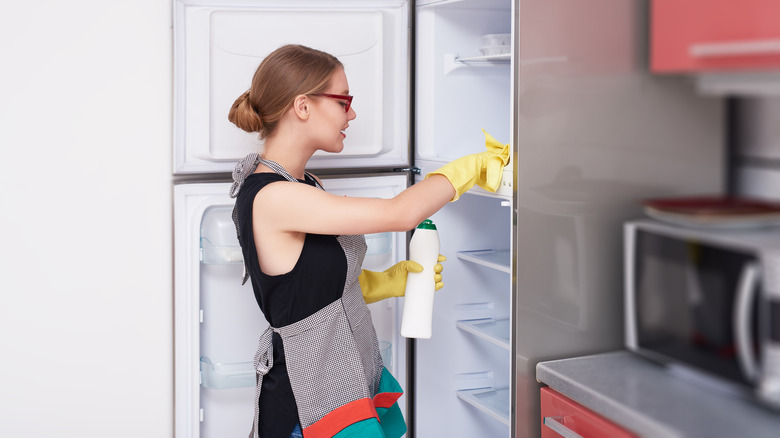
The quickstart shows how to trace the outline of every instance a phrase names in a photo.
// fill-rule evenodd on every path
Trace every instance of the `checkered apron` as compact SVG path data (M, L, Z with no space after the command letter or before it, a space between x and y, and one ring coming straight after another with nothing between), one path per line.
M331 435L324 423L332 423L327 414L340 410L338 422L348 425L377 415L371 400L377 393L384 368L379 351L376 333L358 281L367 247L363 235L337 236L347 260L347 275L342 297L301 321L282 327L270 327L261 335L254 359L256 374L255 408L253 428L250 437L258 438L259 400L264 375L268 373L273 365L272 336L274 332L279 334L283 342L289 377L298 409L299 420L307 438ZM256 162L261 162L290 181L298 181L275 162L253 157ZM348 418L345 424L343 417L345 413Z

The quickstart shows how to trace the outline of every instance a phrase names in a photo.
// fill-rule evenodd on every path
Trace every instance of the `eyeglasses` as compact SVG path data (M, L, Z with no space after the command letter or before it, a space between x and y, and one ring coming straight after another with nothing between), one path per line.
M330 94L326 93L319 93L315 94L310 94L313 96L317 96L347 101L344 104L345 112L349 112L353 98L353 96L349 95Z

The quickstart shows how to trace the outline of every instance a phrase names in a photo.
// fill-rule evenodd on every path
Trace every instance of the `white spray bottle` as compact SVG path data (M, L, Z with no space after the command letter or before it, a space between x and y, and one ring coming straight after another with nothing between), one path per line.
M410 250L409 259L418 263L423 267L423 271L418 273L409 272L407 276L404 303L401 326L401 336L409 338L430 338L432 333L432 318L435 288L434 271L440 251L440 243L438 233L435 224L429 219L425 219L415 230L410 242Z

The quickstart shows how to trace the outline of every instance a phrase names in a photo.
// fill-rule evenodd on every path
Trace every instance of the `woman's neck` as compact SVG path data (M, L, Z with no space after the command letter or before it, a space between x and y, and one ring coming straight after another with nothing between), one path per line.
M313 153L305 153L301 147L294 142L285 143L280 139L272 139L268 138L266 142L261 157L267 160L274 161L280 165L293 177L299 179L303 179L307 162Z

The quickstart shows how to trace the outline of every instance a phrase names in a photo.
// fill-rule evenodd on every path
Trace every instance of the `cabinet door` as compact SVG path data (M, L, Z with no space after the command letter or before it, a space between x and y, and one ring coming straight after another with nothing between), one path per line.
M546 387L541 389L542 438L556 438L561 436L569 438L578 437L586 438L593 437L627 438L636 436L630 432L613 423L552 389Z
M656 72L678 72L761 70L780 68L780 2L772 0L653 0L652 5L652 41L651 56L652 70Z

